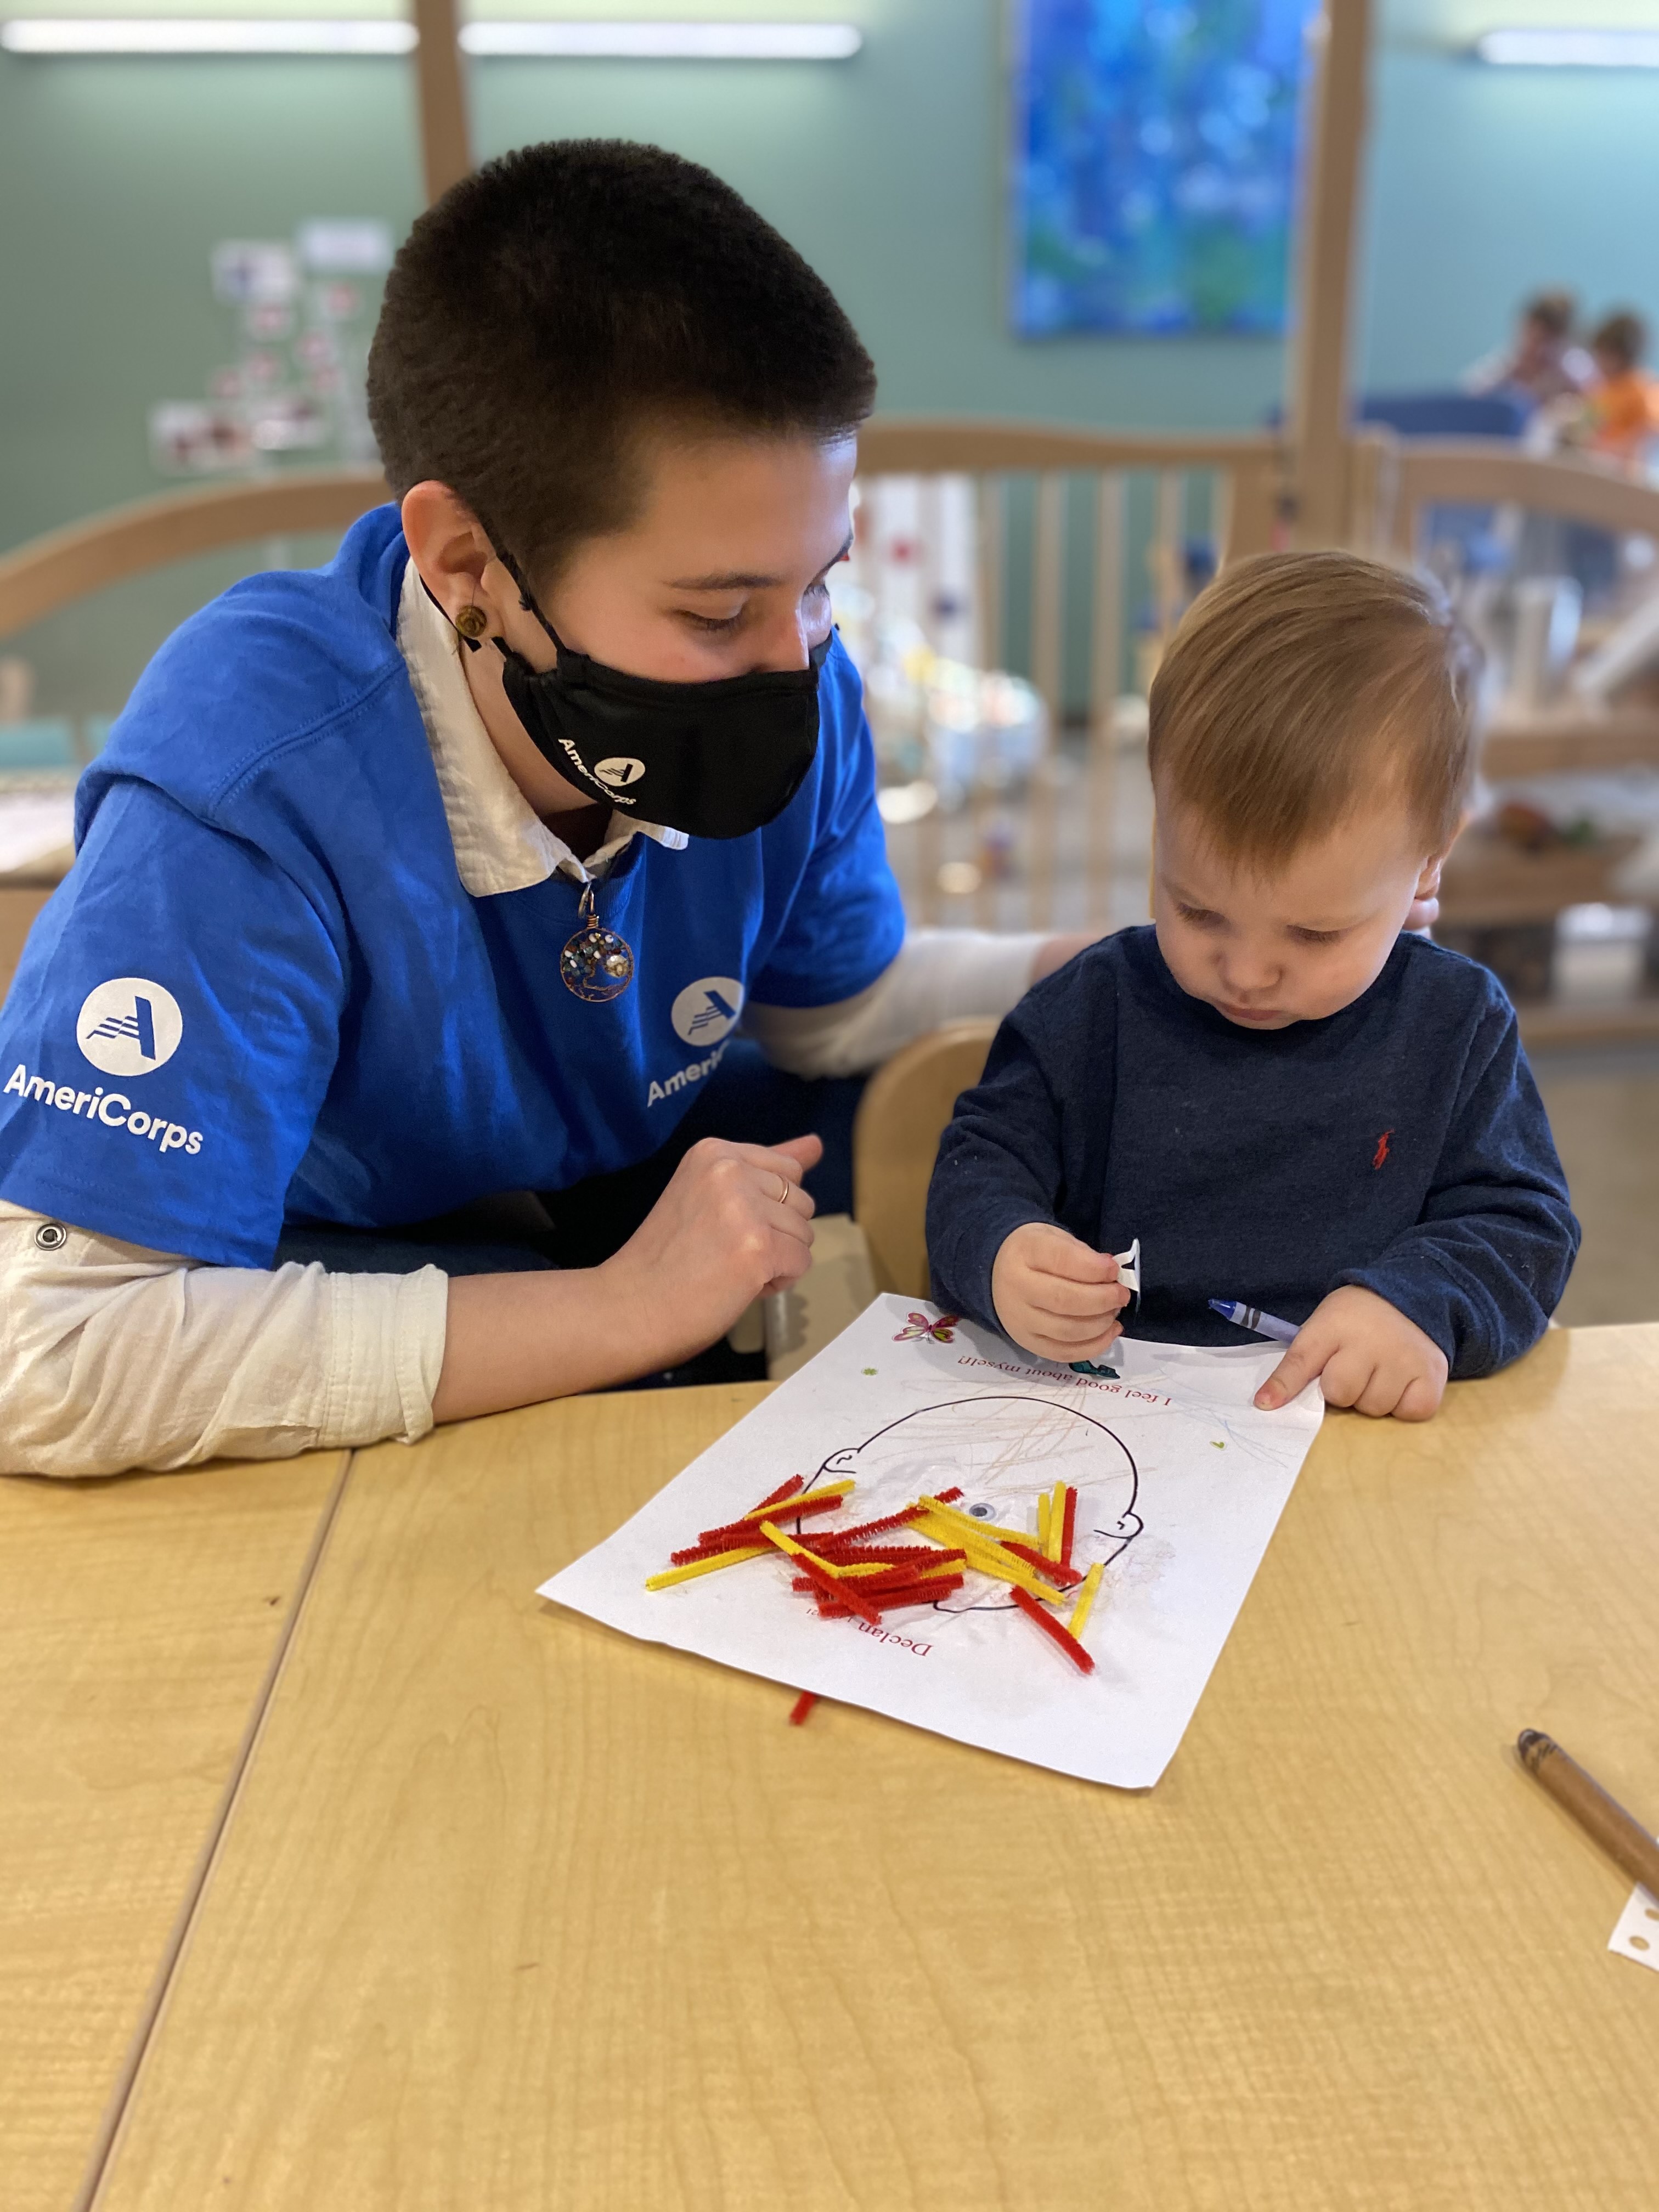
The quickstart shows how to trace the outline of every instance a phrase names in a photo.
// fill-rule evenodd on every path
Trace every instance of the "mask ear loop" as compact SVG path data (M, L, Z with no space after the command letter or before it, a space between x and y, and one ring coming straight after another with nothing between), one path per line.
M562 659L568 649L535 600L514 558L511 554L496 546L492 534L491 544L496 556L518 588L521 609L533 616Z
M518 588L520 609L532 615L553 644L557 653L563 658L568 650L535 600L514 556L498 545L495 531L479 518L492 553L501 563ZM489 627L488 617L476 602L463 609L459 617L452 618L422 577L422 588L470 651L478 652ZM498 635L491 639L504 657L512 652L505 639Z

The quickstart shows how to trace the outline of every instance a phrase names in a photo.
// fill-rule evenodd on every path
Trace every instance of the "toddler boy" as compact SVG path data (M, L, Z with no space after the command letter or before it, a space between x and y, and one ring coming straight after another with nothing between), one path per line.
M1474 652L1433 584L1352 556L1273 554L1236 564L1194 603L1164 658L1151 694L1150 763L1157 805L1153 923L1102 940L1036 988L1002 1023L981 1084L963 1096L943 1141L927 1207L934 1297L1041 1356L1064 1362L1097 1358L1117 1335L1128 1297L1109 1255L1139 1237L1145 1254L1136 1334L1204 1345L1245 1340L1208 1308L1211 1297L1246 1301L1303 1325L1256 1403L1276 1408L1317 1374L1330 1403L1413 1419L1433 1414L1448 1377L1489 1374L1533 1345L1562 1294L1580 1237L1509 1001L1488 971L1401 928L1415 901L1434 896L1474 770Z

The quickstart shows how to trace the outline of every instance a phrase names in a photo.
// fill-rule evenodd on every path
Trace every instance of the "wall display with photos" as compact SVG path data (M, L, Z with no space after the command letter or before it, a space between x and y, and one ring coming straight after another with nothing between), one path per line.
M228 240L215 246L210 258L214 295L234 316L235 357L209 374L205 398L163 402L150 409L149 427L152 461L167 475L233 475L264 472L290 453L307 465L372 465L377 457L364 399L368 349L393 246L388 227L375 219L316 220L302 225L293 241Z
M1307 20L1310 0L1012 0L1010 308L1015 333L1030 337L1081 333L1276 333L1283 330Z

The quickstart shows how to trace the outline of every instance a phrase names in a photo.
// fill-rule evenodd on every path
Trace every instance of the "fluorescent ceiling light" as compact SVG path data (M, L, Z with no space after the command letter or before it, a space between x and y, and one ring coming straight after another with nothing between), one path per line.
M0 49L21 55L152 54L404 55L417 43L415 26L404 21L302 18L265 20L204 17L167 19L16 18L0 25ZM459 33L461 47L474 57L828 60L847 58L860 50L861 33L848 24L713 21L528 21L471 22Z
M184 19L104 19L72 17L15 19L0 25L0 46L13 53L36 55L151 54L404 55L416 47L416 33L412 23L391 20L187 18Z
M1477 39L1474 49L1480 60L1492 64L1540 67L1659 68L1659 30L1563 27L1495 29Z
M465 52L479 56L724 59L841 59L856 54L862 44L860 30L848 24L750 21L519 20L472 22L461 29L459 40Z

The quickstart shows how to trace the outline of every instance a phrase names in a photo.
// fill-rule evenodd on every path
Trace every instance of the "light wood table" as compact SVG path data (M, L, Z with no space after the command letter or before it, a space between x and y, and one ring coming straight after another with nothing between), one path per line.
M99 2156L106 2118L118 2111L153 2007L242 1761L243 1748L307 1579L313 1547L345 1458L332 1453L272 1466L219 1467L175 1475L65 1486L15 1478L0 1480L0 2203L7 2212L65 2212Z
M1636 1808L1659 1808L1658 1328L1556 1334L1503 1378L1452 1389L1440 1419L1420 1429L1334 1416L1321 1436L1182 1751L1155 1792L1121 1795L995 1759L854 1710L822 1705L796 1729L780 1687L624 1638L538 1601L533 1584L604 1534L758 1394L741 1389L577 1401L361 1455L112 2157L98 2212L447 2212L1097 2206L1620 2212L1651 2203L1659 1980L1604 1949L1628 1887L1511 1759L1521 1726L1549 1728Z

